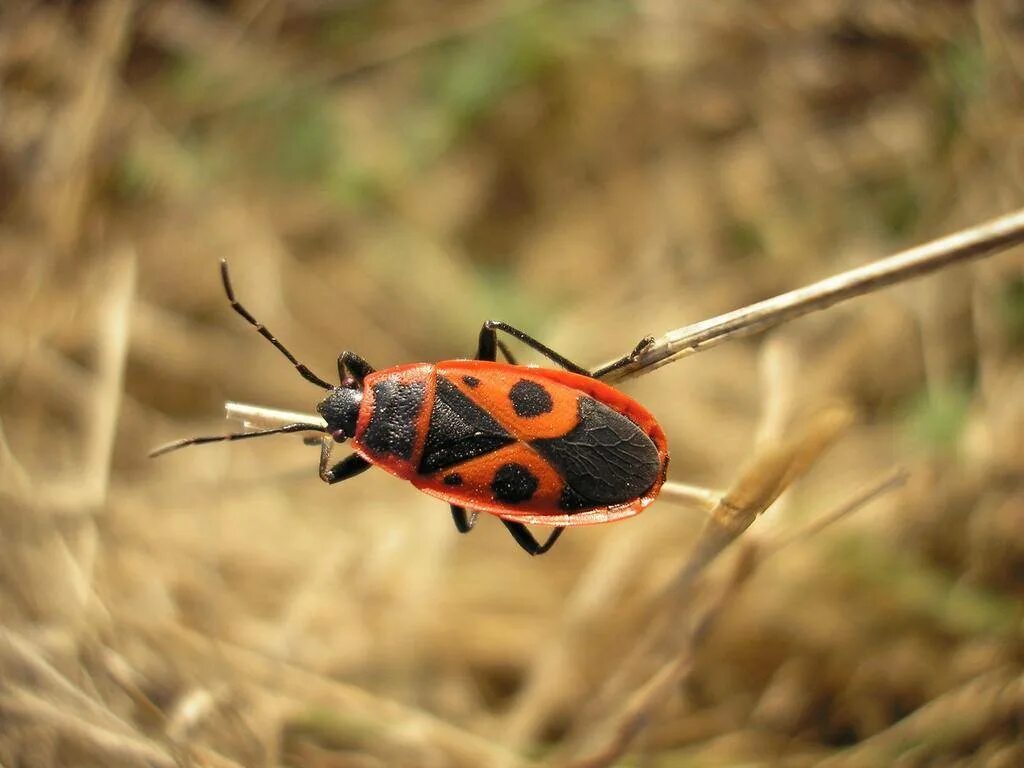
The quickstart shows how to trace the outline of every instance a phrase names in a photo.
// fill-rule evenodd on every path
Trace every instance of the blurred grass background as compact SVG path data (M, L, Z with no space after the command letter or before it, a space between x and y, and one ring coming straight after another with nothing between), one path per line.
M621 670L704 522L700 514L664 501L630 522L571 531L549 555L531 560L488 518L467 538L456 535L445 506L378 472L329 489L316 478L316 451L286 437L186 451L151 463L146 450L169 438L222 431L225 399L309 411L318 394L226 306L216 260L229 258L240 299L312 368L329 377L340 349L354 349L377 366L470 355L483 319L506 319L586 365L624 353L639 339L778 293L1020 206L1024 195L1024 8L1014 0L675 2L668 0L188 0L6 1L0 7L0 617L0 765L477 766L572 760L605 741L639 676ZM661 419L671 440L673 480L726 488L757 445L772 445L818 407L842 401L858 423L743 539L769 542L830 510L897 463L913 471L908 486L833 528L788 547L727 602L697 649L690 674L651 716L621 765L1024 765L1024 254L1020 249L832 309L763 337L729 344L623 385ZM700 581L698 599L728 579L730 553ZM624 699L596 695L618 673ZM647 648L655 667L678 650Z

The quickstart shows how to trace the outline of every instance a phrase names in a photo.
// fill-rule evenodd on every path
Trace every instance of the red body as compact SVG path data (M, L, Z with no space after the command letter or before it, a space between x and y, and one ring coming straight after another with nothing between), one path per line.
M669 454L664 433L652 415L634 400L596 379L564 371L486 361L454 360L430 364L409 364L372 373L365 378L362 405L352 445L355 451L371 462L433 496L468 509L487 512L510 521L555 526L587 525L622 519L638 514L654 500L665 479ZM582 504L567 512L565 503L566 475L536 446L557 441L562 464L577 459L570 454L572 442L553 440L579 431L581 402L591 399L626 418L629 423L610 416L619 434L644 444L643 462L652 484L634 497L621 498L617 503L597 506ZM500 426L507 442L439 469L424 468L424 452L429 434L436 443L437 397L442 394L457 405L467 399ZM511 465L528 470L531 489L529 498L511 503L494 491L495 473ZM516 387L543 395L541 407L521 416L524 406L510 395ZM614 454L616 471L631 472L629 455ZM378 394L392 413L374 415L380 405L375 399ZM412 392L412 400L386 399L395 393ZM615 451L614 438L610 447L590 445L589 450ZM651 475L650 464L656 450L657 472ZM459 422L471 441L481 433L466 432L464 422ZM606 428L593 441L612 433ZM408 404L404 419L397 411ZM368 427L374 418L377 424L368 432ZM634 426L640 433L629 435ZM392 443L403 447L393 451Z

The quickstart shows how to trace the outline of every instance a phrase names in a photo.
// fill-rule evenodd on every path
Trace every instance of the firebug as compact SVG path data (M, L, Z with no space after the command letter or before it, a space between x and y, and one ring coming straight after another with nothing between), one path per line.
M659 424L643 406L599 379L636 358L653 340L645 337L629 355L590 372L520 330L500 321L486 321L480 330L476 358L401 365L377 371L355 353L344 351L338 358L339 385L331 385L300 362L236 300L226 262L221 262L221 277L230 305L293 364L302 377L328 392L316 407L325 424L299 423L256 431L183 439L154 450L151 457L191 445L296 432L322 432L319 476L329 484L342 482L375 465L448 503L458 532L469 532L481 511L498 517L521 547L532 555L547 553L566 527L611 522L638 514L654 500L665 480L668 462L667 440ZM503 331L556 363L562 370L518 364L496 332ZM334 464L330 462L333 445L348 441L354 452ZM528 529L528 524L555 528L542 545ZM496 361L500 351L506 362Z

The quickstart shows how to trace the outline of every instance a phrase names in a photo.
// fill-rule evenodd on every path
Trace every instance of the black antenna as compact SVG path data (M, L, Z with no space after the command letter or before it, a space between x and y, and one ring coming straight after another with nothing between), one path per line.
M309 431L327 432L324 428L315 424L295 423L284 426L248 432L234 433L216 436L203 436L178 440L159 447L150 452L149 457L153 458L188 446L223 441L233 441L276 434Z
M315 374L305 365L297 360L283 344L276 339L262 323L258 322L248 310L236 300L230 279L227 260L221 259L221 275L224 288L232 308L248 322L292 363L298 372L308 381L327 390L333 389L333 385L327 382ZM249 434L261 434L259 433L245 433Z

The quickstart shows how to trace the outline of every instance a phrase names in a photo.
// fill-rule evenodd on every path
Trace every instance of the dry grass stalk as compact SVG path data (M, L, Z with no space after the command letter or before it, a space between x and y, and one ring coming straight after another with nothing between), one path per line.
M890 764L899 757L912 755L923 764L953 752L970 751L976 743L984 741L984 734L994 724L1016 722L1019 727L1024 705L1024 676L1015 675L1012 666L992 670L936 697L922 707L885 730L838 754L823 761L821 765L830 768L853 766Z
M743 550L734 564L730 575L718 592L689 624L680 650L666 662L644 683L636 689L614 719L616 723L610 742L590 757L566 763L566 768L608 768L625 754L633 742L671 695L693 671L695 652L708 636L722 610L765 559L775 554L788 544L813 536L906 481L906 474L902 471L886 476L835 509L821 516L794 534L766 547L750 545ZM750 488L749 479L743 485Z
M720 502L723 492L690 484L675 481L671 481L664 484L660 493L660 498L689 506L710 513Z
M226 418L241 421L246 429L271 427L285 424L294 423L314 424L326 427L326 421L318 415L313 414L275 409L232 402L226 402L225 407Z
M848 410L834 406L820 412L794 437L775 445L762 448L712 510L678 573L666 586L637 642L620 661L604 683L601 692L585 706L576 723L577 731L601 718L600 713L625 694L651 657L666 653L674 660L678 660L680 648L690 642L688 633L678 638L679 616L685 615L695 597L698 578L718 556L744 532L793 481L802 476L851 423L852 417Z
M35 195L35 206L45 221L52 243L60 250L68 251L77 241L81 230L91 180L92 154L98 141L103 121L110 104L119 65L126 45L134 0L108 0L98 5L92 20L93 40L81 62L82 68L77 85L77 93L51 132Z
M765 545L773 553L777 550L808 539L874 500L876 497L902 486L908 481L910 474L905 468L900 467L895 469L885 478L869 487L833 511L814 520L805 526L794 531L779 536Z
M93 511L104 503L109 488L111 459L124 402L124 377L129 345L130 319L135 295L136 261L134 252L127 248L121 248L99 263L97 270L108 289L99 304L98 332L93 340L96 363L95 372L89 372L43 344L22 351L14 339L0 339L0 349L11 354L22 354L26 357L25 374L43 390L72 403L87 418L80 465L70 478L51 478L32 487L25 486L26 498L61 511ZM152 414L143 412L136 404L132 409L137 421ZM30 484L32 480L24 473L21 479Z
M502 723L501 732L505 743L516 750L528 748L536 742L546 723L563 706L571 706L576 699L577 678L582 670L578 653L615 613L615 607L630 598L630 576L639 566L647 549L644 531L637 527L630 527L605 540L600 550L591 558L585 571L580 575L560 612L556 631L537 648L531 659L524 684Z
M617 717L611 740L606 746L592 756L567 763L565 768L608 768L624 755L636 738L649 723L653 714L694 670L695 652L701 641L706 637L726 604L752 574L755 563L752 549L747 551L737 560L727 581L702 612L691 620L683 647L676 657L667 662L648 680L633 693Z
M126 248L115 254L105 268L108 291L102 305L98 339L95 401L89 409L90 421L84 453L83 482L78 493L84 492L87 504L100 505L105 501L109 487L111 459L124 387L124 372L128 355L130 319L135 291L136 261L134 252Z
M467 766L506 764L525 767L531 763L527 760L515 758L510 753L486 739L419 710L375 695L359 687L334 680L300 668L281 660L270 658L256 651L226 642L213 640L182 626L167 627L162 639L173 643L174 653L180 658L190 657L203 663L215 663L218 668L255 688L302 703L306 708L319 706L338 713L353 713L379 727L381 734L390 734L394 739L424 743L447 755L452 765Z
M805 314L827 308L841 302L972 259L990 255L1024 241L1024 209L825 279L815 283L713 318L667 332L641 353L634 362L610 374L608 381L618 381L647 373L669 363L732 339L757 333Z
M28 473L11 450L2 421L0 421L0 488L18 498L26 496L30 490L31 482Z
M738 478L712 510L685 566L678 576L675 588L682 589L688 586L721 552L744 531L798 478L803 475L853 422L852 413L845 408L835 407L820 412L796 435L771 446L764 447L740 473Z
M99 702L88 696L55 668L42 654L37 646L27 638L7 629L0 629L0 669L4 673L0 679L4 685L12 685L21 679L38 693L43 692L52 699L65 701L81 716L85 716L106 728L130 732L130 728Z
M113 765L136 766L154 766L158 768L176 768L178 762L168 753L155 744L134 734L118 733L83 719L73 711L66 710L24 689L15 689L10 693L0 695L0 710L9 718L21 718L53 728L63 737L79 745L85 750L103 758Z

